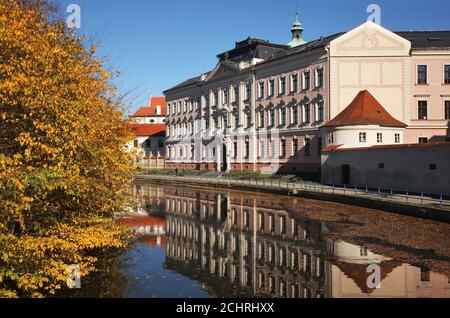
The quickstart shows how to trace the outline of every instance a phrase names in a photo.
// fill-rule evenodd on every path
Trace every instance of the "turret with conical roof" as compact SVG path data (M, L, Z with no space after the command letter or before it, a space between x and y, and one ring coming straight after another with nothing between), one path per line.
M300 22L298 12L296 12L296 19L293 25L291 30L292 34L292 40L288 44L291 48L294 47L307 43L303 38L303 30L304 30Z

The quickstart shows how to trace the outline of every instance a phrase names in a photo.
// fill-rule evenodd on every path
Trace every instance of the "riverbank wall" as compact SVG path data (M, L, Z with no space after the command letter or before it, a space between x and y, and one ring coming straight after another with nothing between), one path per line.
M233 189L290 196L294 196L323 201L333 202L379 210L404 215L447 223L450 223L450 202L440 199L430 198L426 198L422 196L406 196L383 193L374 194L360 189L353 189L337 188L315 184L301 184L274 182L253 180L215 179L211 179L191 177L182 177L151 175L136 175L134 179L138 182L153 182L159 185L163 185L175 187L190 187L197 188L223 190Z

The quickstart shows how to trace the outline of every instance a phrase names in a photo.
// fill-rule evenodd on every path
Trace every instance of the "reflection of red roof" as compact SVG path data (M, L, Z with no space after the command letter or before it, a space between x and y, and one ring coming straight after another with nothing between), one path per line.
M165 219L157 217L149 216L145 216L141 217L130 217L122 218L117 221L118 224L134 227L141 226L146 226L151 225L155 226L156 225L161 226L165 226Z
M341 113L332 120L325 124L323 127L355 126L360 125L378 125L384 127L394 127L405 128L407 125L399 121L390 115L375 98L369 91L365 90L360 92L348 107L344 109Z
M368 264L352 264L340 262L337 265L340 270L344 273L344 275L353 280L360 290L365 294L370 294L375 291L375 288L371 288L367 285L367 281L369 277L372 273L367 273ZM401 265L395 262L387 262L378 264L381 268L380 275L380 283L396 268Z
M145 235L147 236L143 236L138 239L139 242L148 244L149 246L153 248L160 247L165 247L167 243L167 239L166 235L163 235L159 236L160 240L160 244L157 243L158 236L154 235Z
M148 137L160 134L165 133L166 129L166 125L164 124L133 124L131 126L134 133L137 137Z
M165 97L152 97L149 102L148 106L141 107L136 113L131 116L133 117L165 117L166 115L166 101ZM158 116L156 110L157 106L161 106L161 112Z

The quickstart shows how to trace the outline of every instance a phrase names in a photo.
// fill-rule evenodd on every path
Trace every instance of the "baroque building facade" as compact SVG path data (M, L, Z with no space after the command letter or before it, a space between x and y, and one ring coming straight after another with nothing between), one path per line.
M339 33L307 42L303 41L303 29L297 18L292 28L293 40L287 45L280 45L261 40L249 38L236 44L234 49L218 55L219 62L212 71L181 83L165 92L167 103L166 168L213 170L221 171L242 170L275 172L312 173L319 172L321 165L321 149L331 144L345 144L345 140L330 142L329 136L321 134L320 128L340 114L355 98L361 91L369 91L391 116L407 126L400 142L409 143L449 140L450 100L450 31L392 32L372 22L368 22L346 33Z

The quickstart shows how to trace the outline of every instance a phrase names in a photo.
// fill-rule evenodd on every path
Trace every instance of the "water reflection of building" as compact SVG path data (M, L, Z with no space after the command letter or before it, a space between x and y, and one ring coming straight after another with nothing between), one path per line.
M177 189L166 189L166 221L168 241L167 248L167 266L204 282L217 296L299 297L450 297L450 291L447 277L411 266L372 252L366 248L338 240L327 240L328 228L326 222L296 218L284 208L284 204L270 199L252 198L242 195L226 196L228 195ZM366 270L370 264L379 264L381 271L381 289L368 288L367 281L371 273Z
M126 217L118 220L118 223L124 225L132 227L135 234L138 238L139 242L148 244L151 248L158 248L165 247L166 244L165 219L163 218L151 216L137 216L135 217Z
M329 297L329 291L326 272L331 268L322 254L315 236L321 232L320 224L314 224L291 218L286 212L279 211L280 207L269 201L259 205L255 200L241 198L231 199L225 196L206 193L172 191L167 189L166 195L168 244L167 249L168 260L172 261L185 262L199 270L206 271L210 276L223 281L228 281L228 285L240 288L239 294L244 295L288 297ZM228 291L222 290L225 295L233 295L237 290Z
M132 187L132 192L135 202L134 211L139 214L146 215L156 215L163 216L165 209L164 188L153 186L137 184Z

